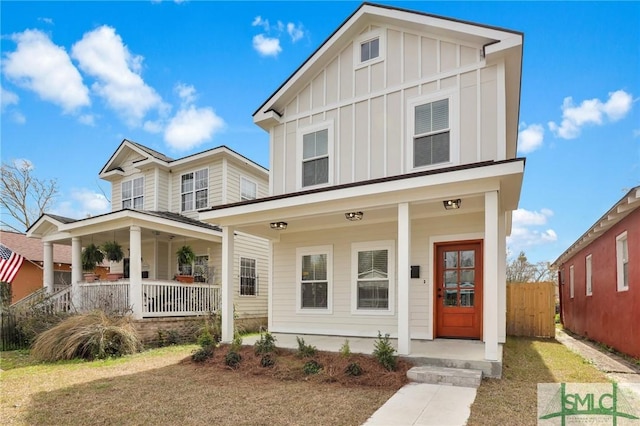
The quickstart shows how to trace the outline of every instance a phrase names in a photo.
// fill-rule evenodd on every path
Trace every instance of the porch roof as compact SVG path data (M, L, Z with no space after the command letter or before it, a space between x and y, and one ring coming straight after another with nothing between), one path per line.
M525 162L523 158L500 161L488 161L346 184L331 186L214 207L200 211L200 220L224 226L233 226L242 231L272 239L278 239L279 231L270 230L270 223L276 221L286 221L291 229L301 230L322 229L327 227L346 226L344 212L364 211L364 223L382 223L396 220L398 203L405 202L420 206L419 212L414 213L413 217L424 217L484 211L484 192L498 190L503 211L516 210L519 201ZM442 200L463 198L463 208L453 211L444 211Z
M49 241L68 244L72 237L83 237L90 236L95 243L108 240L128 239L128 230L130 226L138 226L142 228L144 238L153 238L170 240L178 236L208 240L219 242L221 238L221 229L214 225L196 220L176 213L161 211L146 211L123 209L118 211L83 219L75 220L45 213L27 230L27 237L34 238L40 238L44 241Z

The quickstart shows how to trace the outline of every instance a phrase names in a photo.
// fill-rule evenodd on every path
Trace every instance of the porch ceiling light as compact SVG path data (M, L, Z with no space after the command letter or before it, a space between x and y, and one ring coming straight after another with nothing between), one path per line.
M363 217L363 212L359 211L355 212L351 212L345 213L345 218L350 221L358 221L362 219Z
M278 230L284 230L286 229L288 225L287 223L282 221L277 221L279 222L271 222L270 225L271 229Z
M450 199L452 200L447 200L443 201L444 208L447 210L458 209L461 207L461 199Z

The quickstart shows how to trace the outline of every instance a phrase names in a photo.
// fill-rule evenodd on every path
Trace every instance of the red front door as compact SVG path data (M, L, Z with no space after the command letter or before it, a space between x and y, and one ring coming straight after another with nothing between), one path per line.
M469 242L447 243L436 245L435 291L436 337L447 337L477 339L481 339L482 311L482 245L480 241Z

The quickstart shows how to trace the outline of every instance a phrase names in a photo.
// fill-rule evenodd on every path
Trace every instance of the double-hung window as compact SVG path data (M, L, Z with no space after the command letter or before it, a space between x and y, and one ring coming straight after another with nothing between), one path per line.
M394 287L393 283L394 271L394 243L390 241L381 241L379 242L356 243L352 244L352 269L353 273L352 312L357 313L370 313L375 314L392 313Z
M616 253L617 275L617 291L627 291L629 288L629 274L628 270L629 262L629 257L627 237L627 233L626 231L616 237Z
M257 183L244 177L241 177L240 182L240 193L242 201L248 200L252 200L257 198Z
M181 176L181 211L188 211L206 208L208 204L208 169L205 168L194 172L186 173Z
M332 305L331 299L332 295L331 281L332 277L332 246L323 246L321 247L301 248L297 250L297 289L298 305L297 312L324 313L331 313Z
M256 259L241 257L240 260L240 295L247 296L257 296L257 284L256 263Z
M325 128L321 130L305 133L302 138L302 151L303 155L302 162L302 186L306 187L329 183L329 129Z
M431 102L419 104L414 107L413 112L414 123L413 130L413 167L429 166L441 163L446 163L451 161L450 99L446 98Z
M122 182L121 186L122 194L122 209L135 209L140 210L144 208L144 177L140 177L131 180Z

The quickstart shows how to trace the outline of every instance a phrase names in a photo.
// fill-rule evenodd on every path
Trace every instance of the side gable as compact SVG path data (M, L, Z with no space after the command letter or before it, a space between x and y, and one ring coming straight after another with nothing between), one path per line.
M126 169L139 166L143 162L149 161L164 166L173 159L140 144L124 139L114 153L100 171L99 176L104 179L109 180L113 177L124 175Z

